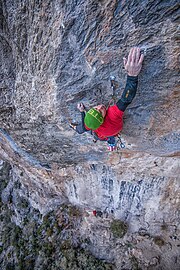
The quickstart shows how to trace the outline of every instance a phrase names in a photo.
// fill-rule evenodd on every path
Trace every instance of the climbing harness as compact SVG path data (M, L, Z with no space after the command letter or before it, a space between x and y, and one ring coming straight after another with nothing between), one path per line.
M117 142L116 140L113 142L109 142L108 145L108 149L109 151L113 151L123 149L125 148L125 145L122 141L120 134L118 134L115 138L114 136L114 140L117 136Z
M116 149L116 140L114 136L110 136L107 141L108 147L106 148L110 151L115 151Z
M108 145L107 149L112 152L113 151L117 150L116 149L116 143L112 144L108 143Z

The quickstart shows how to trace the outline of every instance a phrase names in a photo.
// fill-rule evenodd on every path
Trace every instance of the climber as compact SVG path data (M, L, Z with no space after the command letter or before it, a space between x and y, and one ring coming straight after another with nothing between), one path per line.
M132 47L130 51L127 59L123 57L124 65L125 69L127 73L127 78L126 85L121 97L116 104L106 109L105 105L102 104L94 107L85 113L85 107L82 102L77 105L78 110L81 112L82 122L77 125L71 123L70 127L74 129L77 133L81 134L88 131L91 131L96 141L96 140L107 141L109 150L112 151L116 149L115 137L117 136L122 129L123 125L123 115L126 108L131 103L134 98L136 94L138 82L138 74L140 73L144 57L143 53L140 52L140 48L136 47Z

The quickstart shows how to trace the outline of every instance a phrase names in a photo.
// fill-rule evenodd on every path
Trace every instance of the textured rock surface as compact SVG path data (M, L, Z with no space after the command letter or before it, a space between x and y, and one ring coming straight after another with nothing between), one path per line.
M42 216L42 214L31 206L28 199L31 195L25 187L21 185L18 176L13 173L10 164L1 161L0 166L0 251L0 268L9 270L12 269L33 269L37 270L50 269L71 269L75 270L84 269L94 270L98 269L105 270L112 270L113 265L97 259L90 254L87 249L85 249L87 239L83 238L78 231L78 227L81 222L82 214L76 207L68 205L63 205L60 209L55 209L47 214ZM83 244L83 248L82 250L81 244Z
M60 204L70 202L79 206L84 214L95 208L106 212L107 218L95 218L90 215L82 220L81 233L90 239L89 249L97 257L115 262L117 269L134 269L139 266L143 269L173 269L178 269L180 264L178 256L179 241L178 237L179 203L179 174L178 170L179 142L178 107L179 97L178 79L179 65L179 6L178 1L72 1L35 1L5 0L0 3L0 154L0 158L9 162L13 167L13 176L21 181L23 188L29 193L28 199L31 205L44 213L54 209ZM68 122L81 120L75 105L82 100L87 108L98 103L108 104L112 94L109 79L110 75L115 75L118 86L117 99L122 94L126 78L122 59L135 44L147 50L142 71L139 77L139 85L136 97L125 113L122 138L126 148L115 153L107 153L105 143L99 142L94 145L90 136L86 134L79 136L69 129ZM109 231L110 223L113 218L122 220L128 223L128 233L122 240L114 239ZM2 193L2 201L7 204L8 194ZM20 215L15 220L19 225Z

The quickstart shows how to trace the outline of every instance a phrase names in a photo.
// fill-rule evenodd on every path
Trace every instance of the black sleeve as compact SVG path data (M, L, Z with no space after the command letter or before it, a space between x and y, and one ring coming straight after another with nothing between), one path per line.
M84 125L85 114L84 110L82 113L81 111L81 116L82 122Z
M131 103L134 98L136 94L138 82L138 76L134 77L132 76L127 76L127 79L125 88L121 97L116 104L121 111L125 111L125 110L130 103Z
M80 134L81 134L87 131L84 124L85 112L83 112L85 111L81 112L81 123L78 124L76 128L76 132Z

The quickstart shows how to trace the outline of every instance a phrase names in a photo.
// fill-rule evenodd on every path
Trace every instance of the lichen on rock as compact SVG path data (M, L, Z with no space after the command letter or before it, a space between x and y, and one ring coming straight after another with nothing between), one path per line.
M128 227L126 223L122 221L118 220L113 220L111 224L111 227L110 228L115 238L116 237L122 238L127 232Z

